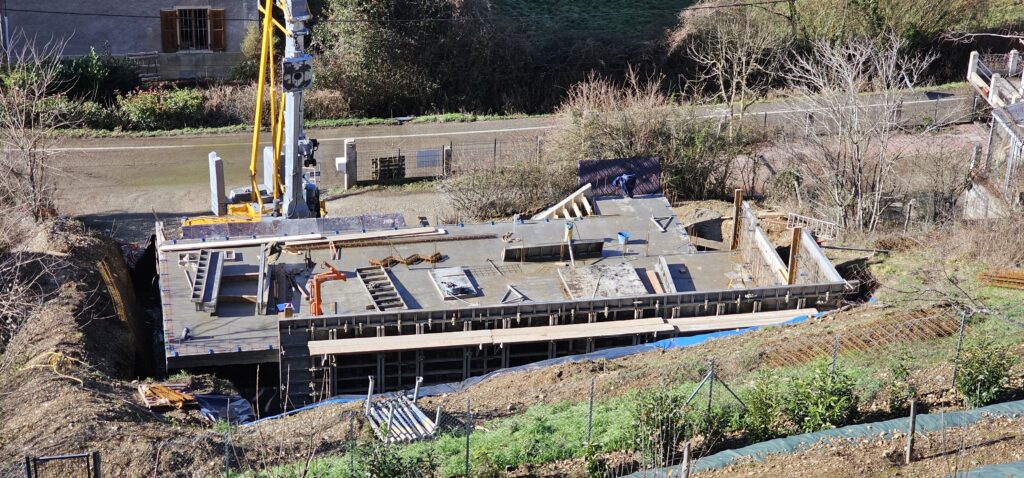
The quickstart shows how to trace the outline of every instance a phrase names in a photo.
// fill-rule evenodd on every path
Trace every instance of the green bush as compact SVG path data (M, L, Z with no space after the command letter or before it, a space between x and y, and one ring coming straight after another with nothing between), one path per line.
M203 96L200 92L194 89L174 89L172 90L156 90L140 91L124 96L119 96L117 101L128 127L133 129L144 130L151 130L170 129L200 126Z
M106 107L96 102L90 101L84 101L78 105L78 118L83 126L88 128L99 129L112 130L121 126L121 120L119 115L115 108L111 107Z
M659 467L668 465L677 446L686 439L685 435L687 416L684 405L687 397L678 392L664 389L650 389L638 393L633 412L634 426L634 443L647 465Z
M347 470L346 476L355 477L380 478L423 478L436 476L439 465L432 454L421 456L404 457L398 453L399 448L386 446L373 438L370 442L363 444L354 450L354 469Z
M996 344L991 338L987 337L966 345L962 351L959 363L959 371L956 378L956 388L964 397L967 407L983 406L994 402L1000 398L1005 391L1011 368L1017 363L1018 359L1012 355L1009 346Z
M910 381L910 375L909 364L914 360L907 347L903 347L894 361L890 366L889 399L888 405L891 413L898 414L905 414L909 409L909 402L916 396L916 391L913 385Z
M111 101L120 93L134 90L142 84L137 67L126 59L97 54L95 49L91 49L89 55L62 61L60 67L55 84L57 92L67 94L70 98L107 102Z
M854 381L848 373L841 369L831 371L828 362L818 362L806 374L793 380L786 402L786 413L801 432L812 432L846 425L855 418L859 400L854 390Z
M747 409L742 418L742 427L747 430L752 442L758 442L786 435L785 416L783 406L783 395L778 376L766 368L758 372L752 387L744 395L743 399Z

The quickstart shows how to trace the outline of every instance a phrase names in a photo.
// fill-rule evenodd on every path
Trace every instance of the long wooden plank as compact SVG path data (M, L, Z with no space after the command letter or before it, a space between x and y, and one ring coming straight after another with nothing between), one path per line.
M654 333L682 332L686 333L778 324L800 315L815 314L816 308L755 313L670 319L657 318L567 325L440 333L383 337L325 340L308 342L310 355L352 354L487 345L540 342L595 337L604 337Z

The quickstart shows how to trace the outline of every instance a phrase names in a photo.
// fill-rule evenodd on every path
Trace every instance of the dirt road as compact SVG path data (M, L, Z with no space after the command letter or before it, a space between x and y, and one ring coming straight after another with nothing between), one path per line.
M237 187L247 182L252 134L236 134L142 138L69 139L57 146L61 211L81 217L93 226L110 230L120 237L146 237L155 214L160 217L202 214L209 210L207 155L214 150L224 159L227 187ZM433 123L312 129L307 133L320 141L318 156L324 170L323 179L328 187L337 183L340 177L334 170L334 159L342 155L344 140L351 137L356 140L362 158L451 146L456 153L456 163L498 163L495 152L511 145L531 145L557 125L561 118L549 116L508 120L467 123ZM912 121L933 121L937 118L960 122L973 114L972 97L966 89L939 93L919 92L905 95L903 117ZM336 207L343 215L386 210L431 217L436 214L436 195L422 192L402 201L391 195L384 203L376 193L346 200ZM797 102L776 102L753 105L747 113L747 120L772 127L784 127L797 114L809 114ZM727 113L721 107L708 106L695 109L694 114L699 117L718 118ZM396 201L415 205L408 210ZM427 203L427 208L416 203Z

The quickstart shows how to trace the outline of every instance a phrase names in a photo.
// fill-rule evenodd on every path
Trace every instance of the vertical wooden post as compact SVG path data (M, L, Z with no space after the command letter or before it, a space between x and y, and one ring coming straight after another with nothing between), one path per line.
M681 466L682 467L681 474L681 478L689 478L690 474L691 466L690 462L691 458L691 445L689 441L687 441L684 446L683 453L683 458Z
M795 285L798 273L798 264L799 252L801 247L802 231L802 227L796 227L793 230L790 252L789 256L788 285Z
M734 215L733 220L734 224L733 229L733 235L731 247L731 250L736 250L738 246L740 233L742 208L743 197L743 193L742 189L734 189Z
M905 455L905 464L910 465L912 458L916 425L916 399L911 399L910 404L910 411L908 431Z

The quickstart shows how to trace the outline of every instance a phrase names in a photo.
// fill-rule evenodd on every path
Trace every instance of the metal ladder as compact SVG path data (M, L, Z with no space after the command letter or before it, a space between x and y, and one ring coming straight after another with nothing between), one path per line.
M356 269L357 276L367 291L370 295L375 307L378 311L383 311L393 309L406 309L407 306L398 292L386 270L382 267L367 267Z

